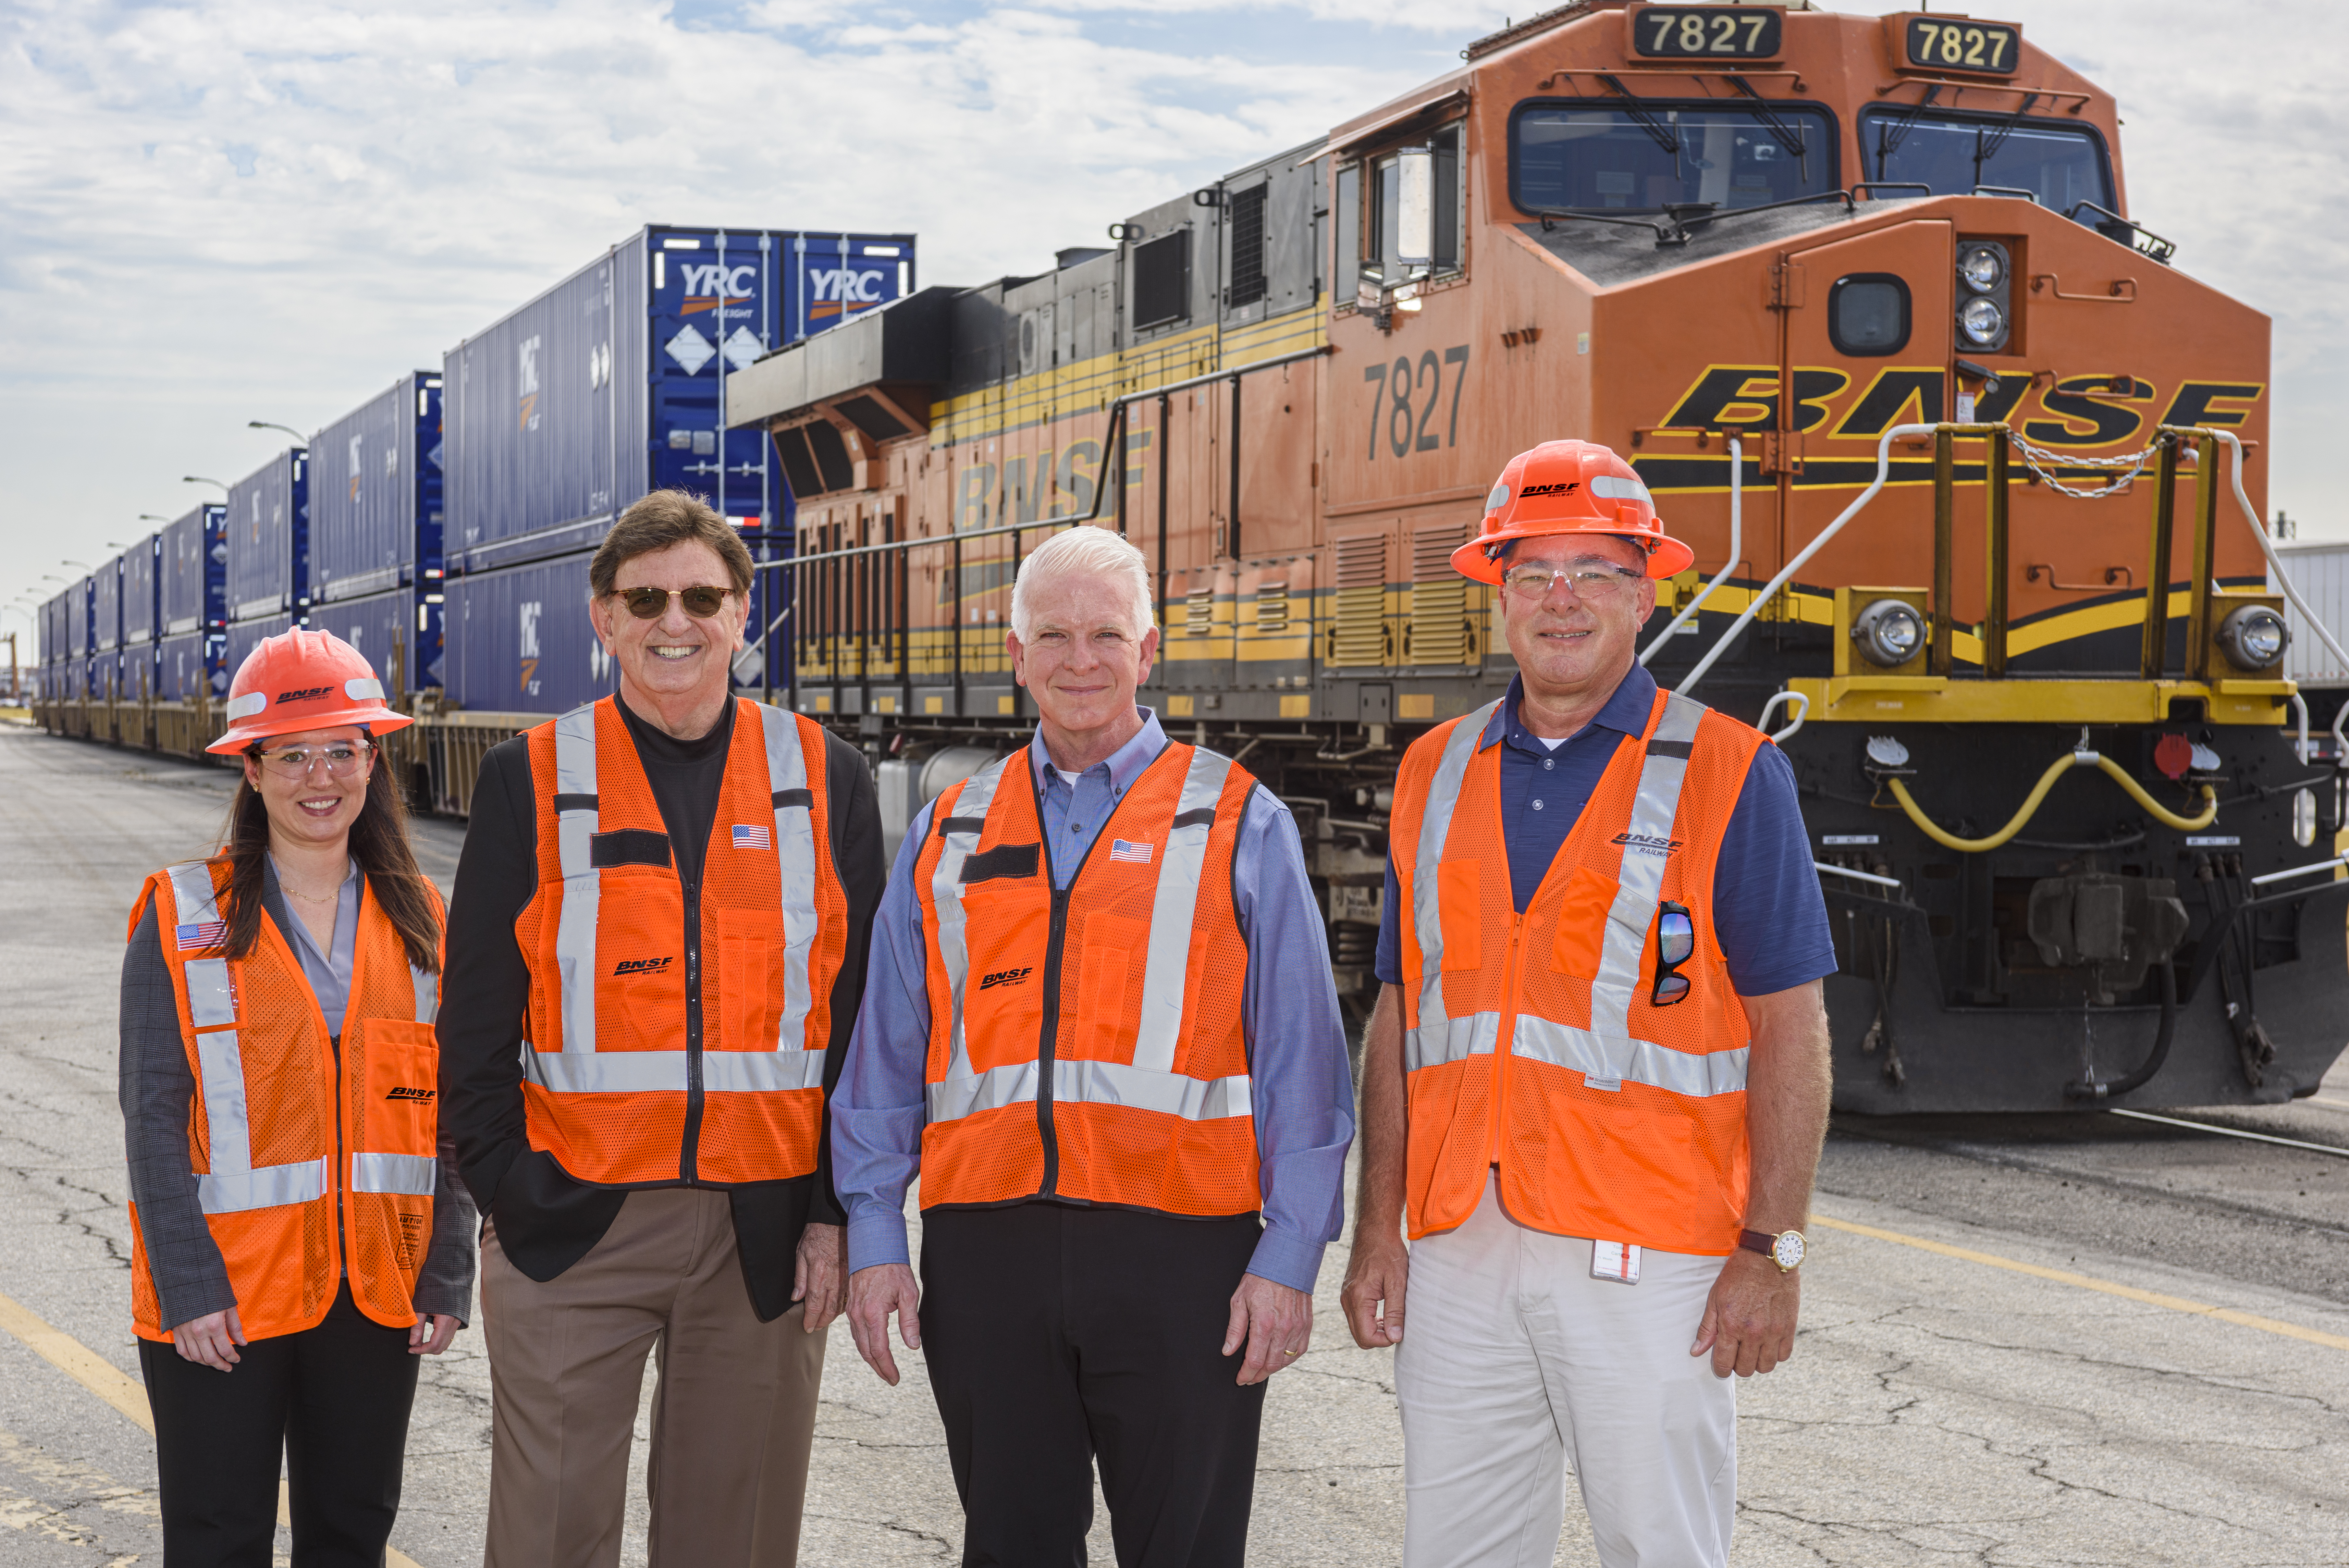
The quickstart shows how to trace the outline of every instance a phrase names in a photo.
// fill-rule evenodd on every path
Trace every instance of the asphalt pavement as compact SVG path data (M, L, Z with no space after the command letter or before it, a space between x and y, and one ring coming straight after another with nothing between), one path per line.
M1741 1386L1738 1564L2261 1565L2349 1563L2349 1158L2106 1116L1874 1120L1839 1124L1824 1165L1798 1353L1782 1370ZM0 1295L136 1378L128 1303L129 1235L115 1069L118 975L127 909L148 871L209 848L224 813L232 775L0 725ZM1313 1349L1273 1381L1262 1444L1250 1559L1272 1565L1398 1562L1403 1492L1390 1354L1353 1349L1335 1308L1343 1247L1324 1266ZM0 1332L0 1565L160 1563L151 1438L14 1332ZM917 1353L895 1390L878 1382L838 1325L832 1333L802 1561L813 1565L955 1562L959 1515ZM489 1373L475 1331L424 1370L396 1548L426 1568L478 1562L489 1471ZM2315 1101L2222 1118L2282 1137L2349 1147L2349 1079L2338 1073ZM447 888L462 824L419 821L419 857ZM641 1422L624 1563L645 1561ZM1557 1561L1595 1564L1578 1505L1570 1506ZM1110 1563L1104 1516L1093 1532L1092 1561Z

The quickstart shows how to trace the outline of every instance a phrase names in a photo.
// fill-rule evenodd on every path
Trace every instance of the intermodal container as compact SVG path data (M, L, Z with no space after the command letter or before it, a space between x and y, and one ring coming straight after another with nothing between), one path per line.
M222 667L233 685L235 672L262 639L290 630L295 618L288 614L232 622L225 629L222 650Z
M226 638L225 630L198 630L165 636L158 644L157 696L166 701L192 701L201 692L215 702L226 697L229 675L222 665Z
M40 659L43 665L54 668L61 664L68 655L67 595L60 592L42 604L39 626Z
M93 579L87 576L73 584L66 592L66 654L68 659L85 663L93 649L91 637L91 611L95 595Z
M443 685L446 697L460 708L480 711L559 713L614 691L616 670L595 634L588 612L588 564L593 552L575 552L566 556L451 578L447 589Z
M308 601L307 451L299 447L286 450L232 487L226 503L226 604L228 619L234 621L264 618L305 609Z
M310 447L310 509L313 603L324 603L365 597L439 579L441 570L442 483L440 467L441 376L438 370L419 370L402 377L385 392L318 431Z
M388 695L395 697L440 684L442 606L435 594L430 602L410 587L372 596L313 606L307 624L314 629L327 631L351 644L374 666Z
M595 546L620 511L653 489L679 488L701 495L744 530L789 528L790 493L762 432L727 430L724 373L913 290L915 238L909 234L834 234L657 226L643 229L560 284L449 352L444 359L446 509L445 552L450 574L485 570Z
M124 555L121 588L120 637L124 646L150 644L158 634L158 570L160 535L149 535Z
M122 557L117 557L105 562L93 575L92 625L92 647L97 651L110 651L119 647L121 639L121 597L123 568Z
M2349 541L2311 541L2280 544L2278 551L2295 589L2335 639L2349 648ZM2303 686L2313 688L2349 687L2349 671L2335 659L2296 607L2287 602L2285 615L2291 636L2283 672Z
M226 624L225 591L227 548L223 535L226 508L222 503L200 505L161 530L158 567L160 630L168 635L220 628Z

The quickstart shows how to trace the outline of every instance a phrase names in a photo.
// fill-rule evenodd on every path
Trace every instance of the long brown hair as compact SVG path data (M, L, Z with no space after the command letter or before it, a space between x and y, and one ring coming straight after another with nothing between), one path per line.
M378 751L362 808L349 829L349 849L375 898L399 933L411 967L438 974L440 923L432 894L415 859L409 842L404 794L393 778L397 771ZM246 958L259 940L264 913L265 857L269 844L269 821L265 803L248 777L241 777L222 837L221 856L230 861L231 874L223 916L227 931L220 951L233 961Z

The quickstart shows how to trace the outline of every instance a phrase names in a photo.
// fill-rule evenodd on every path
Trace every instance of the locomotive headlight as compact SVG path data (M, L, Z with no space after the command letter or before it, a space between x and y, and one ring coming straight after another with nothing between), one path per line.
M1961 254L1958 264L1958 275L1971 289L1980 294L1988 294L1998 287L2006 276L2006 263L2001 253L1994 247L1978 244L1968 248Z
M1957 321L1961 331L1974 347L1985 348L1992 348L2002 343L2007 335L2008 324L2005 313L1994 300L1987 297L1977 297L1967 302L1957 313Z
M2290 629L2274 609L2263 605L2240 607L2224 618L2217 634L2219 644L2230 661L2245 670L2264 670L2278 663L2290 643Z
M1849 634L1861 654L1872 663L1888 668L1906 664L1915 657L1924 644L1924 624L1913 607L1902 600L1886 598L1871 602L1855 618Z

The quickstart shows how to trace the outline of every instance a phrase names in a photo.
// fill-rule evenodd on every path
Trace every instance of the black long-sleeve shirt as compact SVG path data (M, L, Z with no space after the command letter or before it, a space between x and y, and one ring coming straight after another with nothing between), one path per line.
M515 919L538 889L536 802L526 738L517 737L488 752L481 770L450 907L447 966L439 1027L442 1124L454 1139L460 1169L509 1260L533 1280L551 1281L585 1256L609 1228L630 1189L580 1182L526 1140L521 1061L531 975L515 935ZM823 1078L828 1103L862 998L869 929L885 876L875 792L861 753L839 737L829 737L825 763L828 826L834 866L847 897L847 939L831 999L832 1031ZM805 1224L844 1222L832 1182L828 1115L820 1128L818 1167L811 1176L762 1183L664 1182L728 1190L746 1283L757 1314L769 1321L791 1305L796 1250ZM688 902L698 898L704 852L715 820L736 708L730 703L720 722L700 741L679 742L633 714L623 701L619 707L667 831L674 864Z

